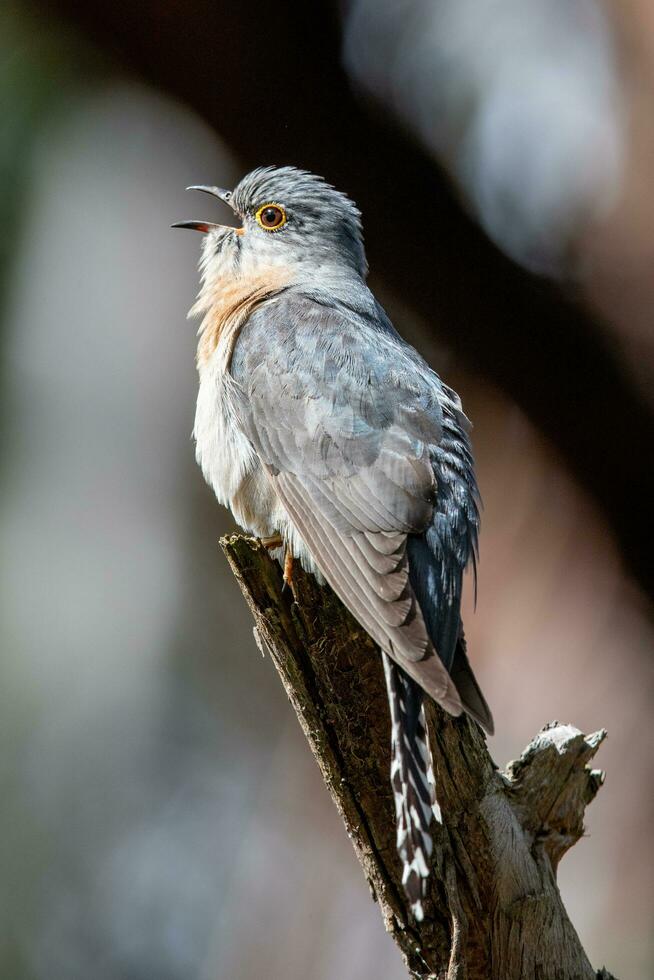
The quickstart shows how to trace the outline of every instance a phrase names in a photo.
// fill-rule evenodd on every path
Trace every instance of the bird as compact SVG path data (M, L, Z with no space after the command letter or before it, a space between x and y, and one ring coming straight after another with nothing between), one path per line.
M430 825L438 813L424 711L426 695L455 717L465 712L492 734L494 720L469 664L461 616L462 575L470 565L476 579L480 502L470 441L470 426L459 397L400 335L368 286L361 213L351 199L319 176L291 166L257 168L242 178L232 191L209 185L192 185L232 208L236 226L196 220L172 225L203 232L199 295L188 316L200 316L197 362L199 385L194 430L197 462L219 502L229 508L239 526L262 540L283 563L285 582L291 581L294 560L332 589L381 650L391 722L391 778L402 881L415 920L422 921L433 842Z

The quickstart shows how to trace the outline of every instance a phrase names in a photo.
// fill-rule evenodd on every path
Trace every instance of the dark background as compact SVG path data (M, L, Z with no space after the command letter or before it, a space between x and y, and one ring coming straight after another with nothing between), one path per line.
M652 334L654 226L654 18L646 0L601 4L595 0L359 0L337 4L28 2L11 1L0 12L0 292L2 299L2 620L0 875L0 975L15 978L75 978L399 980L403 972L270 664L256 653L248 615L216 543L232 520L214 501L193 461L194 325L184 321L197 287L198 238L167 229L174 219L219 216L218 205L183 193L187 183L231 184L256 164L289 163L315 170L352 195L363 211L372 285L402 331L461 395L475 426L474 443L484 504L478 608L467 595L466 628L474 663L498 721L491 751L504 764L550 718L610 731L599 761L609 776L588 814L588 833L559 869L564 899L593 963L606 962L622 980L638 980L652 972L651 765L647 736L652 688L649 520L652 492Z

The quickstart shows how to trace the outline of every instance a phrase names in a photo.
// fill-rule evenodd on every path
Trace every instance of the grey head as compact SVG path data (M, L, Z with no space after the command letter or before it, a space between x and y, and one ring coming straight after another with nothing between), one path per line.
M363 244L360 212L351 200L320 177L305 171L287 166L259 168L246 175L232 191L201 185L188 188L209 193L230 206L242 223L238 228L201 221L180 222L172 226L190 228L206 234L203 258L204 268L217 264L233 274L244 273L260 265L295 265L299 263L307 267L344 265L363 278L368 271Z

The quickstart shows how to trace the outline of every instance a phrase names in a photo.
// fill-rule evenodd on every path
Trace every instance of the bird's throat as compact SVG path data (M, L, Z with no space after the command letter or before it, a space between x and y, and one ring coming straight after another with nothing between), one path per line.
M198 369L202 371L219 348L225 360L225 369L229 369L233 348L241 328L255 307L271 298L290 284L293 278L291 269L281 266L275 266L264 270L260 270L254 275L234 277L206 284L198 302L191 312L204 312L204 317L200 327L197 354Z

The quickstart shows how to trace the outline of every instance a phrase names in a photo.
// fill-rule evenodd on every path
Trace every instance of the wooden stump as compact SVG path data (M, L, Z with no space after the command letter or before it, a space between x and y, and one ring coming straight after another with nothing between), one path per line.
M603 773L587 766L607 733L601 730L587 737L572 726L551 722L534 737L519 759L499 772L489 754L482 729L465 716L455 720L429 701L427 715L442 825L434 824L433 870L423 923L413 921L401 883L401 870L395 847L395 826L390 781L390 722L381 659L377 647L331 591L295 565L292 589L284 589L281 570L259 541L236 534L221 539L222 546L252 612L256 642L273 661L337 807L387 929L398 946L411 976L425 980L611 980L609 973L592 969L564 907L555 880L560 857L582 836L584 810L603 782Z

